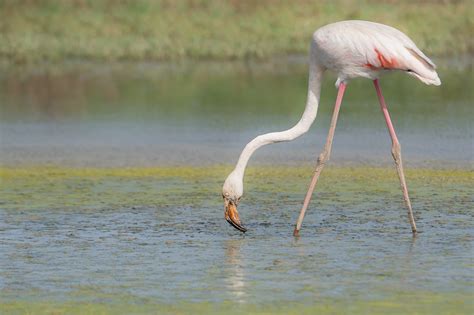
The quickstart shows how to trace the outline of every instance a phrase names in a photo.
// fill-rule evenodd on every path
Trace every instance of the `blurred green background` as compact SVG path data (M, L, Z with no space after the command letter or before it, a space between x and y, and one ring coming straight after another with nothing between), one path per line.
M197 59L221 59L264 58L277 55L306 54L310 36L315 29L327 23L347 19L364 19L392 25L407 33L428 55L445 56L460 56L474 53L474 44L472 35L474 11L472 1L439 0L427 1L403 1L349 0L323 1L231 0L226 1L216 0L125 0L121 1L107 0L66 0L62 1L44 0L1 0L0 5L0 60L4 63L34 63L46 61L59 62L65 60L180 60L188 58Z

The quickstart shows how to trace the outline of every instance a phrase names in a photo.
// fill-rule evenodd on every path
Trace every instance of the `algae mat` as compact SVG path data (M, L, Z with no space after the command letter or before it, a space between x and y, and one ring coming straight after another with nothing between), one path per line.
M242 236L223 221L223 208L220 192L222 182L231 167L215 167L117 168L0 168L0 307L4 313L58 314L179 313L259 313L298 313L463 314L473 313L472 239L473 172L469 170L408 169L407 178L418 226L421 232L415 239L411 235L395 170L391 168L328 168L324 172L303 225L301 238L293 238L291 234L311 173L311 167L256 167L249 169L246 178L246 191L239 210L249 232Z

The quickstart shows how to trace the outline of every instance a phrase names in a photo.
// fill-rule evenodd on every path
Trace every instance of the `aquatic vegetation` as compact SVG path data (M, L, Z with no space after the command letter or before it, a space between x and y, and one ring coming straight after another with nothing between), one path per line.
M0 168L1 194L2 209L70 209L80 207L94 209L101 208L163 205L170 204L181 205L190 203L199 204L210 202L217 205L221 203L220 191L223 180L232 167L229 166L215 166L211 167L166 167L144 168L77 168L55 167ZM398 196L399 190L395 171L391 168L341 167L331 167L324 171L317 193L323 194L337 194L336 200L360 198L362 193L366 198L381 198L384 193L390 196ZM278 167L263 166L249 168L246 178L248 193L245 198L253 203L266 201L265 194L273 194L285 199L291 196L301 197L311 176L312 167ZM407 176L409 187L416 199L418 194L425 195L435 190L438 194L450 194L450 190L470 186L474 178L474 173L468 170L424 169L407 169Z
M407 295L401 292L389 299L375 300L356 300L352 301L333 299L320 299L310 303L279 303L252 305L229 302L215 303L208 302L168 304L157 304L150 300L134 299L130 297L124 297L119 300L113 297L106 303L92 303L70 302L61 303L55 302L20 302L0 303L0 307L7 314L105 314L191 314L258 314L309 314L386 314L469 314L474 306L468 295L463 296L448 294L436 294L424 292Z

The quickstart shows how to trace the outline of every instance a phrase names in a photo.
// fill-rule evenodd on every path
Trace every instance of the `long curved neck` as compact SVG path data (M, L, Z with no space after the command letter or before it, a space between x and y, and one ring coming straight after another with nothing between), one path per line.
M278 142L290 141L300 136L308 131L316 117L319 103L322 77L325 69L319 64L317 59L314 55L314 49L312 49L310 56L308 91L306 106L303 114L298 123L291 128L285 131L268 133L256 137L246 145L240 156L233 173L241 179L243 178L247 164L252 154L259 148L265 145Z

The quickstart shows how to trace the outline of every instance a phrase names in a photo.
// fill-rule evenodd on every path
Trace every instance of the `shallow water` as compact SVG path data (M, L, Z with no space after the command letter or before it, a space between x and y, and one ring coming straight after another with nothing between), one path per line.
M246 176L245 194L239 212L249 230L244 236L225 223L220 192L222 183L245 142L258 133L285 128L301 114L305 93L305 65L300 63L259 65L209 64L179 66L135 65L99 66L79 64L61 69L40 69L35 72L9 70L2 72L1 104L0 197L0 305L10 313L147 313L151 312L244 313L341 313L473 313L473 250L472 93L461 86L472 78L470 68L441 68L442 88L426 87L401 75L389 76L383 85L402 144L409 188L420 233L412 238L390 152L390 144L370 81L356 81L350 84L335 139L331 162L324 171L303 225L301 238L290 236L311 175L313 159L323 146L335 91L330 78L324 85L320 115L309 134L293 143L264 148L257 153Z
M57 68L51 67L24 70L20 68L6 69L0 72L0 127L1 139L0 160L3 165L57 164L72 166L104 166L209 165L234 163L245 143L260 133L287 129L297 122L303 112L307 86L307 65L300 61L276 60L265 64L241 63L207 63L176 65L122 64L114 65L74 64ZM465 88L472 85L472 66L468 63L461 67L450 64L441 65L439 71L443 83L441 87L430 87L400 73L382 77L381 83L400 141L407 166L472 167L473 148L472 107L472 90ZM332 158L337 165L348 164L391 165L390 141L371 81L360 79L350 82L341 111L334 142ZM317 119L309 133L292 142L264 147L255 154L250 163L311 164L322 149L326 136L336 92L333 75L328 74L323 84L321 102Z
M394 170L383 168L333 168L324 173L314 201L304 222L301 238L293 238L291 234L311 168L252 168L248 173L249 191L241 205L240 213L249 230L244 236L232 228L223 220L223 205L216 191L227 168L203 168L131 169L127 170L34 168L3 171L2 207L0 225L2 254L0 258L1 300L7 304L14 302L27 309L30 303L60 303L80 302L95 305L114 305L122 302L173 306L171 312L198 305L203 313L211 312L216 305L222 307L217 313L249 307L285 307L292 303L299 303L291 311L316 311L312 307L331 306L338 312L346 312L358 305L354 312L366 313L376 303L381 303L381 311L441 313L469 313L472 308L472 239L473 173L468 171L411 170L407 173L420 234L412 237Z

